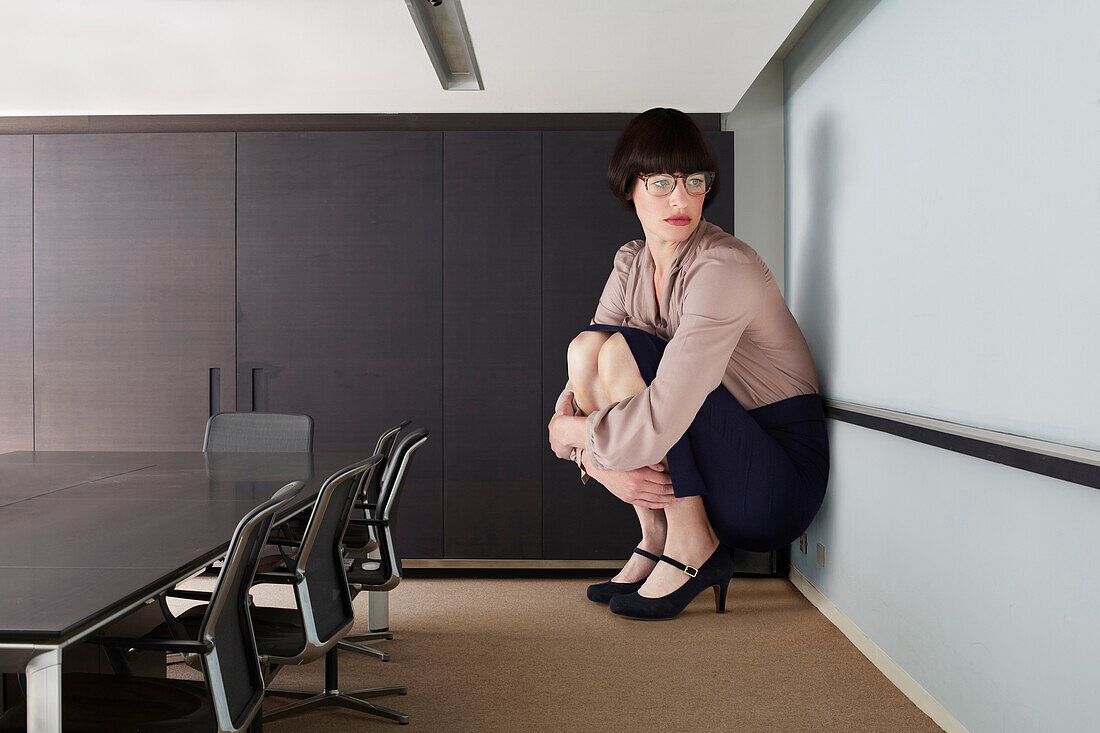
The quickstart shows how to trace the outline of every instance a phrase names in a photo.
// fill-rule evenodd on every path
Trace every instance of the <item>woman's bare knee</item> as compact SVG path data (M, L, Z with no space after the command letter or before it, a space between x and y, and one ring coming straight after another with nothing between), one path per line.
M567 350L567 359L570 375L574 373L595 375L597 370L597 363L598 355L611 334L603 332L585 331L577 335L570 343Z
M646 386L626 339L619 333L615 333L602 345L597 358L597 366L600 382L609 397L614 401L620 400L643 390Z
M579 334L570 342L567 352L568 372L570 381L573 387L574 397L582 413L586 415L606 405L609 401L600 382L597 365L598 355L602 347L611 334L606 332L584 331Z

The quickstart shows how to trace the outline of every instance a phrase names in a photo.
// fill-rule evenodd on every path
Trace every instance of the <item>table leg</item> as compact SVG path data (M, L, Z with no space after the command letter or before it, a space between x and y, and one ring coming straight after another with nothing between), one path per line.
M27 686L27 733L62 733L61 665L61 648L54 647L44 649L35 654L26 664Z
M373 632L375 631L388 630L389 626L388 619L388 592L368 591L368 629Z
M389 627L388 616L388 592L368 591L368 628L371 632L382 631L388 631ZM368 554L368 559L382 562L382 556L380 550L376 549ZM370 529L372 538L377 538L376 531L374 527Z

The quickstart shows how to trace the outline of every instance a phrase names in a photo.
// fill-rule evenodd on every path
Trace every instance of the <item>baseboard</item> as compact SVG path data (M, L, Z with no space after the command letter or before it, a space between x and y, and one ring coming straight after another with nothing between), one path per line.
M535 559L449 559L402 559L402 567L421 569L459 569L532 570L553 569L594 570L619 570L623 564L623 560L557 560Z
M798 590L832 623L909 699L947 733L968 733L966 728L922 686L865 634L807 579L793 564L788 577Z

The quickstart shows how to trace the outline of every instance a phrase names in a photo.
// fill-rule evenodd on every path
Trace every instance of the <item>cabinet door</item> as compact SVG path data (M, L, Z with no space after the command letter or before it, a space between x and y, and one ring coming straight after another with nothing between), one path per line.
M0 453L15 450L29 450L33 448L32 233L32 135L18 136L0 136L0 262L4 263L0 270Z
M606 172L619 132L547 132L543 134L543 427L552 414L554 403L567 378L566 350L571 339L588 325L613 264L614 253L627 241L645 237L635 213L622 211L608 190ZM594 480L582 486L575 465L558 459L547 450L543 455L544 557L559 559L624 559L641 536L634 509L613 496ZM706 219L732 233L733 227L733 133L705 133L718 160L723 181L719 196L705 212Z
M238 135L238 409L309 414L314 418L316 451L358 450L367 458L382 430L407 418L429 430L431 436L412 461L395 527L402 557L429 558L442 556L442 198L442 134L438 132L242 133Z
M546 424L552 415L554 403L567 379L566 351L570 340L589 324L618 250L627 241L643 236L636 215L621 210L607 188L606 172L619 132L543 132L543 140L543 411L544 445ZM594 481L582 485L575 464L543 451L544 556L548 559L607 559L625 557L641 535L633 508L619 500Z
M37 135L34 141L34 328L35 442L37 449L110 450L193 450L201 448L205 422L212 410L234 404L233 368L234 136L230 133ZM224 377L213 395L216 368Z
M445 132L444 137L444 411L446 443L444 457L445 555L450 558L540 558L542 550L541 456L547 449L541 405L541 135L537 132Z

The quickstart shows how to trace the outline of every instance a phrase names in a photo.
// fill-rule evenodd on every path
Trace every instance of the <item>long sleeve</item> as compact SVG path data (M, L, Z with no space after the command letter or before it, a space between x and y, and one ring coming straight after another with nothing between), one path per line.
M627 470L658 463L686 431L708 394L719 385L741 336L761 307L765 285L763 272L745 254L733 248L716 247L701 253L685 272L684 307L677 330L668 344L651 385L638 393L590 414L586 419L585 451L594 467L608 470Z
M620 326L624 324L628 316L625 301L626 282L631 265L644 243L634 240L622 246L615 255L613 266L597 304L595 313L589 325L600 324ZM559 404L566 392L573 391L571 383L568 379L555 404ZM574 401L573 410L576 415L576 406Z

